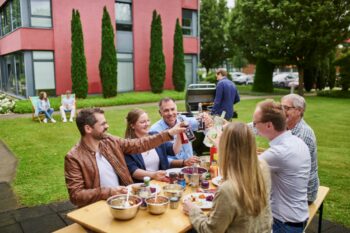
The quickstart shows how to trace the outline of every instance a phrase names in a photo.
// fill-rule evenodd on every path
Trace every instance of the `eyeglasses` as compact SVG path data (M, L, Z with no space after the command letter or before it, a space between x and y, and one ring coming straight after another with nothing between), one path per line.
M283 105L284 106L282 106L285 111L289 111L291 109L295 109L295 107Z

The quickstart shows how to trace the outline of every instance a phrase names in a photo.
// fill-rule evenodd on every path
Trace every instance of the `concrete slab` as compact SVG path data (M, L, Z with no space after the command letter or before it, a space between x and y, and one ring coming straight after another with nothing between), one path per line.
M45 233L52 232L58 229L65 227L67 225L62 220L57 214L53 213L53 214L46 215L34 218L31 218L21 222L21 224L24 233Z
M75 207L70 201L65 201L63 202L58 202L49 204L49 207L55 212L60 212L70 210L76 209L76 205Z
M7 212L5 213L1 213L0 216L0 228L4 226L6 226L11 225L16 223L15 219L12 214L12 212ZM2 232L1 229L0 232Z
M39 217L47 215L54 213L48 206L44 205L40 206L37 206L29 208L24 208L18 209L13 212L13 215L18 223L25 220Z
M14 224L3 227L0 228L0 232L3 233L23 233L22 229L20 225L21 224L15 223L17 224Z

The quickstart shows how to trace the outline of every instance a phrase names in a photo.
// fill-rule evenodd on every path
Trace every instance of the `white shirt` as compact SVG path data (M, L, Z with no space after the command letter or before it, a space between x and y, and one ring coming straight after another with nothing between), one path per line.
M151 149L151 150L142 153L142 157L144 161L145 166L147 171L157 171L159 170L159 166L160 160L158 155L155 149Z
M100 181L100 187L118 187L119 185L119 180L117 175L113 168L106 158L101 154L98 152L96 152L96 158L97 166L99 171Z
M310 154L307 145L299 138L291 134L291 131L287 131L270 141L270 148L260 155L260 159L264 159L268 164L270 168L272 184L271 197L271 206L273 217L283 222L292 222L296 223L305 221L309 217L307 198L307 190L311 165Z

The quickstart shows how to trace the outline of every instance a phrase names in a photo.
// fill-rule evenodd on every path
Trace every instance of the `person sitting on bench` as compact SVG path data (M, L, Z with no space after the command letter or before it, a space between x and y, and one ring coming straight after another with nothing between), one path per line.
M71 95L71 91L67 89L65 97L62 96L61 104L60 109L61 117L63 120L63 122L67 122L66 113L66 112L70 112L70 117L69 121L72 122L73 122L73 117L74 119L76 109L75 104L75 98Z

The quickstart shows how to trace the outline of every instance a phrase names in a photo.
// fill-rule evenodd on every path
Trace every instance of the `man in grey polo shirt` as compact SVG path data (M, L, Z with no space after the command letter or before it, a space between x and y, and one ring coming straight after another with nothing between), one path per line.
M304 121L303 117L306 106L305 100L302 96L295 94L290 94L285 96L281 98L281 103L284 109L286 115L287 129L291 131L292 134L298 137L304 141L307 146L308 146L311 158L311 167L309 180L308 185L308 200L309 204L316 200L319 184L318 170L317 153L317 147L316 138L314 132L310 126Z
M286 130L286 117L282 105L271 100L266 100L258 104L253 115L253 124L256 129L258 134L268 139L270 147L260 155L260 159L264 159L269 165L271 172L272 185L271 200L271 207L274 219L273 228L273 233L287 233L291 232L296 233L302 233L309 216L308 212L307 191L310 169L311 165L310 158L310 154L307 145L299 138L291 134L291 132Z

